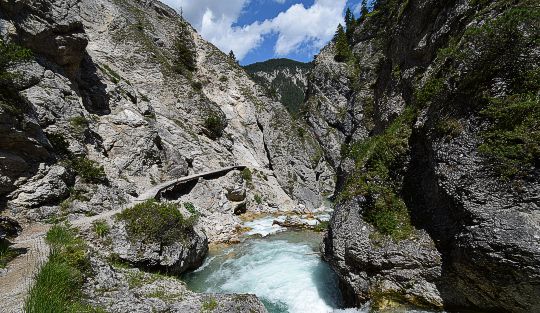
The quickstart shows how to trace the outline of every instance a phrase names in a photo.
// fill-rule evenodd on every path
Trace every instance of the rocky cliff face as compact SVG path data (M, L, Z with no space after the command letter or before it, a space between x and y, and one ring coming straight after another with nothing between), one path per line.
M2 195L5 208L33 220L63 215L57 207L64 199L63 213L93 214L108 210L137 196L155 184L190 174L236 165L245 165L254 170L265 171L268 182L264 188L253 187L249 190L269 200L262 207L278 206L286 210L302 205L315 209L322 203L321 190L332 190L332 173L321 158L314 158L320 151L318 144L308 132L300 132L288 113L280 104L266 97L261 89L247 77L244 71L213 46L206 42L172 10L158 2L104 1L25 2L1 1L1 19L3 41L15 43L30 50L33 56L29 61L10 65L15 78L5 82L7 87L20 91L20 97L9 99L9 104L2 107L2 174ZM86 200L75 199L73 190L80 190ZM248 203L248 207L255 209L257 203Z
M51 222L68 219L77 223L89 216L106 213L130 205L140 196L160 183L186 176L236 165L246 165L249 171L233 171L173 188L164 193L168 201L192 201L201 215L199 223L208 235L194 236L193 242L169 263L160 265L176 267L181 272L199 262L206 252L208 242L234 241L241 222L237 215L246 211L265 212L317 209L334 188L334 170L325 163L319 144L303 125L297 123L280 103L268 97L262 87L253 82L243 69L216 48L204 40L176 12L157 1L106 0L30 1L1 0L0 5L0 32L2 52L0 70L0 211L20 222L23 227L35 222ZM116 246L117 253L135 264L143 256L151 259L161 247ZM250 298L256 311L264 310L258 301Z
M538 5L532 1L448 1L413 0L409 1L378 1L373 11L356 28L350 47L354 56L342 63L334 61L335 47L331 44L317 57L309 86L304 118L318 139L327 157L338 173L338 201L324 245L325 257L339 275L349 303L358 304L371 300L374 305L382 307L403 303L442 308L467 308L491 311L529 312L539 310L540 242L538 124L534 121L539 115L538 85L539 47Z
M299 62L287 59L272 59L267 61L256 63L243 67L251 76L253 80L266 89L269 95L278 100L287 108L289 112L295 116L299 113L300 106L304 101L307 88L309 73L313 64Z

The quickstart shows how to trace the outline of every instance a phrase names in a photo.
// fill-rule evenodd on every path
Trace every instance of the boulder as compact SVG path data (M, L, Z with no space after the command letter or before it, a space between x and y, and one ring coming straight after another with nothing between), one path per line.
M112 243L112 251L121 259L138 267L162 271L173 274L180 274L188 270L194 269L201 265L208 251L208 240L201 228L195 226L192 231L187 232L184 238L180 238L176 241L170 244L165 245L161 243L138 239L129 237L126 230L125 222L117 220L111 228L110 236Z
M19 205L31 207L37 207L48 204L55 204L68 197L70 192L69 187L73 182L73 173L72 173L62 166L56 165L49 167L42 165L40 172L42 174L34 177L26 184L11 195L13 202Z

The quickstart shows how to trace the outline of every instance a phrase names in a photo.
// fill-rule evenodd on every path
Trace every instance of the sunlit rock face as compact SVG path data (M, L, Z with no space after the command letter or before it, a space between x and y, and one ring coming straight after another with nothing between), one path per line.
M320 146L302 123L295 121L282 105L269 97L264 89L253 82L239 66L216 48L201 38L176 12L157 1L98 1L24 2L2 1L0 17L3 38L15 42L32 51L33 59L14 66L17 77L10 86L20 92L21 98L15 100L14 105L21 108L20 117L4 110L0 111L0 125L3 131L0 161L7 170L2 171L0 193L6 196L6 205L30 220L49 218L63 214L95 214L115 208L120 203L128 202L157 184L187 175L235 165L246 165L254 173L246 188L248 201L258 195L263 202L246 201L246 210L290 210L300 207L317 209L334 190L334 173L322 156ZM97 184L84 179L72 159L91 160L96 168L103 167L103 179ZM205 184L217 198L204 202L204 210L221 211L220 195L228 190L217 184ZM85 191L84 200L69 198L72 189ZM58 209L58 204L67 199L71 205ZM38 190L51 190L50 196L43 197Z

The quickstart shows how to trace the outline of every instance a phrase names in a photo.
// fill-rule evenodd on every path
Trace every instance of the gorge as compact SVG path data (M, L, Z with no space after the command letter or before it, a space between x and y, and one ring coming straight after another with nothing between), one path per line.
M404 312L540 312L540 5L535 0L378 0L358 18L347 16L345 25L309 64L280 59L243 67L206 40L176 11L155 0L0 0L0 311L5 312Z

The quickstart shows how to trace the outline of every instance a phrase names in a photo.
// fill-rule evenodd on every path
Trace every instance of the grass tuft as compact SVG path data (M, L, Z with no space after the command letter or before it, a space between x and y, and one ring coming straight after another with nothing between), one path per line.
M92 229L96 235L97 235L101 238L103 238L109 234L110 232L110 227L106 221L102 219L98 220L97 220L92 223Z
M87 247L85 243L78 235L76 230L67 225L55 225L49 231L46 236L46 241L51 247L51 253L48 260L41 268L31 289L25 302L24 311L27 313L61 312L72 313L84 312L91 313L101 313L106 311L102 309L93 307L84 302L84 296L82 292L83 283L89 273L89 261L87 255Z

